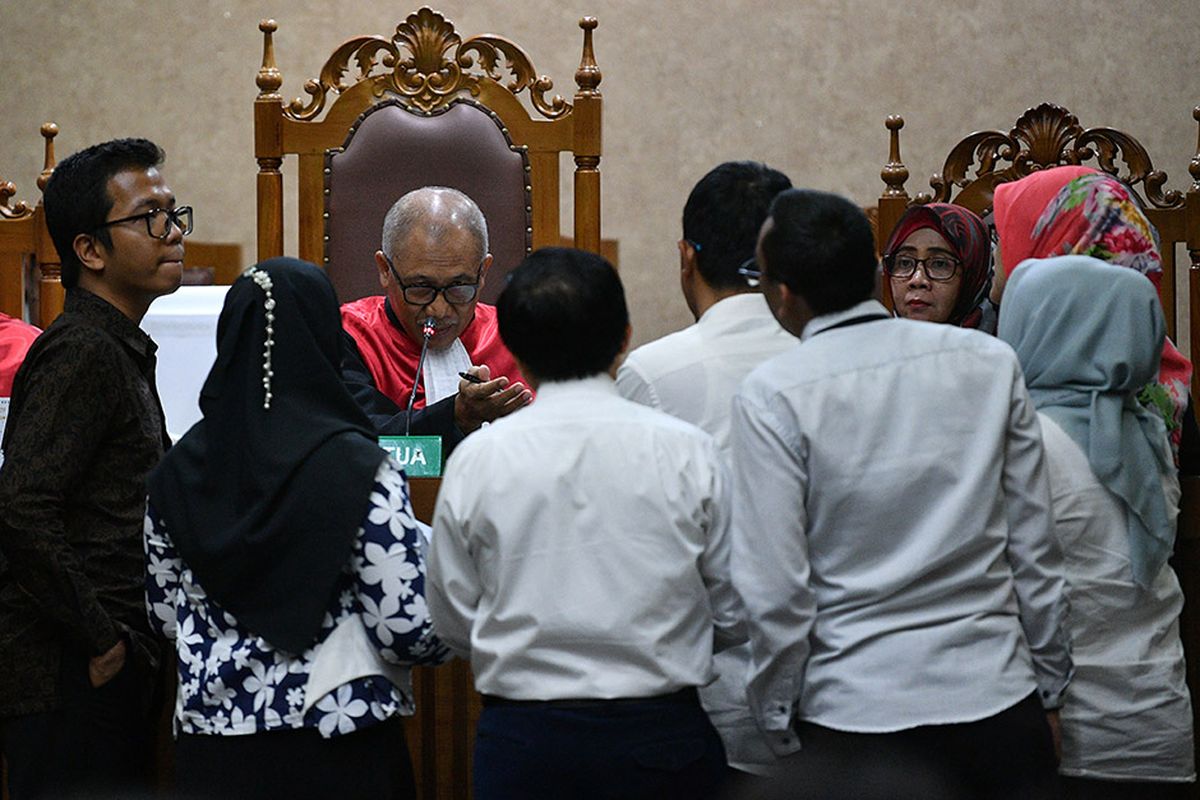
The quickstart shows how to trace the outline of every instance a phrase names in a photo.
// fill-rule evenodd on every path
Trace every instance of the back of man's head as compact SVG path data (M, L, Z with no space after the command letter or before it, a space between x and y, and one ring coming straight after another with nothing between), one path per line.
M683 237L696 247L696 263L705 282L714 289L746 289L745 279L736 271L744 262L753 257L758 233L766 217L771 202L776 195L792 186L786 175L761 163L749 161L723 162L704 176L691 191L683 212Z
M777 196L771 205L769 219L761 238L761 252L767 277L785 285L805 299L814 314L821 315L844 310L870 297L874 291L876 266L872 231L865 213L850 201L835 194L805 189L791 189Z
M557 381L589 377L607 371L625 346L629 317L622 286L615 269L604 258L591 253L565 248L543 248L528 256L513 272L497 303L499 329L505 345L539 381Z
M119 173L129 170L147 170L160 166L164 157L163 151L151 141L139 138L116 139L91 146L67 157L55 167L44 192L44 206L48 230L61 260L61 283L68 290L77 286L82 265L74 250L75 238L81 234L92 234L107 248L113 247L109 228L101 228L112 208L113 200L108 191L109 180Z

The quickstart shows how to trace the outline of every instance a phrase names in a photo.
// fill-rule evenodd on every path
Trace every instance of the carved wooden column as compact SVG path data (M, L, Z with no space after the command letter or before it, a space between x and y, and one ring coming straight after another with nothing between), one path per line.
M899 135L905 123L900 115L889 115L884 123L889 131L889 159L882 169L880 174L886 188L879 201L877 224L877 249L882 256L888 239L908 207L910 198L905 188L905 184L910 172L901 160ZM888 309L893 309L893 300L891 296L890 283L885 276L881 276L881 296Z
M574 111L574 158L576 166L574 181L574 231L576 248L600 254L600 177L602 97L598 89L602 76L594 57L592 33L598 24L596 17L587 16L581 19L579 25L584 33L583 51L580 65L575 77L579 91L575 94Z
M255 81L260 91L255 101L255 155L259 167L256 190L257 202L257 257L259 261L283 255L284 235L282 158L283 154L282 134L283 106L279 90L282 85L282 76L276 65L272 37L278 26L274 19L260 21L259 28L264 36L262 63Z
M61 282L61 260L48 231L43 203L40 197L35 213L35 256L39 270L39 314L38 325L44 329L62 312L65 300L65 291ZM58 126L51 121L42 125L41 134L44 139L44 165L36 185L43 193L56 164L53 140L59 132Z

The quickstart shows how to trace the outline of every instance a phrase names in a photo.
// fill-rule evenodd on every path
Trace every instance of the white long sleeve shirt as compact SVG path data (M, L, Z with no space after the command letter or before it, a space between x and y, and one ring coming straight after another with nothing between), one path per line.
M428 569L427 598L437 634L457 655L469 657L479 692L517 700L604 699L656 696L711 681L713 649L745 638L740 609L729 578L728 487L711 438L694 426L618 397L612 378L598 376L582 380L541 384L534 404L466 438L449 460L436 507Z
M997 714L1037 690L1046 707L1058 706L1071 672L1059 551L1055 542L1041 435L1017 360L1008 345L985 335L944 325L885 318L844 326L858 317L887 314L880 304L870 301L808 323L800 346L754 370L735 399L733 430L735 469L733 575L747 608L753 661L749 683L750 706L778 754L799 749L792 727L796 715L826 727L855 732L889 732L917 726L973 721Z
M732 396L743 379L760 363L798 345L796 338L784 330L775 319L761 293L745 293L722 299L708 308L695 324L637 348L630 353L618 371L617 388L622 396L692 423L713 436L723 453L728 453Z
M697 425L714 437L726 465L731 457L729 445L733 395L751 370L767 359L798 346L798 340L778 324L761 293L742 293L723 299L709 307L695 324L631 351L617 374L617 387L622 396ZM718 678L700 691L701 702L721 736L730 765L745 771L762 772L776 759L751 714L746 699L746 682L749 665L749 643L718 652L713 662Z
M1076 673L1064 699L1061 720L1063 753L1059 772L1078 777L1119 781L1187 781L1195 779L1192 713L1178 620L1185 600L1175 572L1165 563L1150 587L1139 587L1133 577L1128 540L1127 509L1097 479L1080 447L1049 417L1039 414L1045 445L1057 535L1063 554L1071 612L1068 618ZM1173 472L1162 476L1169 517L1175 518L1180 494L1178 479Z

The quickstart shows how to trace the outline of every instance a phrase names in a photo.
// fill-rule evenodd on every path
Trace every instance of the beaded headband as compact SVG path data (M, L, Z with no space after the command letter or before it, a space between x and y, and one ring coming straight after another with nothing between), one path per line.
M263 355L263 378L264 394L263 409L269 411L272 399L271 380L273 376L272 363L273 329L275 301L272 294L273 283L271 277L267 272L253 265L244 270L243 275L248 277L264 291L265 295L264 307L266 322L266 332Z

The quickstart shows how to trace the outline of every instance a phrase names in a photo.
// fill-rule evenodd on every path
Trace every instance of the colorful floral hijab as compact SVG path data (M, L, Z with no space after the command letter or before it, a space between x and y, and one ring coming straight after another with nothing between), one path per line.
M1095 476L1127 510L1127 533L1133 578L1140 586L1149 586L1163 568L1172 550L1175 535L1173 515L1168 511L1162 480L1174 470L1162 417L1138 404L1137 393L1157 373L1166 332L1161 307L1150 284L1126 270L1091 257L1072 255L1041 260L1027 260L1014 272L1006 290L997 336L1012 346L1021 364L1030 395L1038 411L1053 419L1083 451Z
M1007 275L1026 259L1043 259L1066 254L1088 255L1115 265L1130 268L1146 276L1158 288L1162 278L1162 263L1154 228L1136 204L1126 186L1108 174L1085 167L1067 166L1036 172L1016 182L998 185L994 195L994 217L1000 240L1000 263L996 266ZM1138 397L1143 404L1158 411L1164 417L1176 457L1182 437L1182 423L1188 404L1192 365L1167 338L1164 344L1158 381L1145 386Z
M930 203L910 208L901 218L888 240L884 253L891 253L900 247L915 231L926 228L933 229L947 241L961 262L963 271L958 298L947 324L970 328L978 327L982 319L981 305L990 290L992 273L990 240L986 226L978 216L964 207L942 203Z

